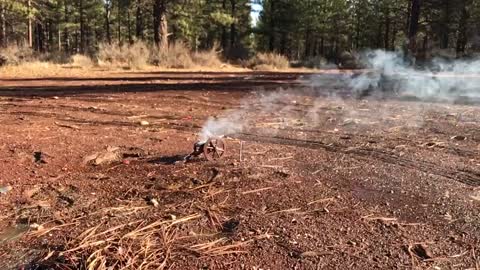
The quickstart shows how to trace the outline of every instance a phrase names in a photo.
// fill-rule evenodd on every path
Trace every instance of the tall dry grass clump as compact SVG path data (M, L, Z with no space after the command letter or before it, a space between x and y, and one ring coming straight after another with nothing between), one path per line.
M248 67L257 70L280 70L287 69L291 66L290 65L288 58L282 55L275 53L257 53L254 57L247 62Z
M148 46L144 43L139 41L133 44L123 45L112 43L113 44L103 43L100 44L97 56L100 66L109 66L126 68L133 69L142 69L148 65L149 54L149 50Z
M11 65L18 65L29 62L32 62L37 60L35 56L34 52L31 48L23 46L11 45L5 48L0 48L0 66Z
M223 63L220 59L217 51L218 49L215 45L212 49L203 51L200 51L192 53L192 59L196 66L205 67L210 67L215 68L219 67L223 65Z
M90 68L94 66L94 63L90 57L83 55L80 54L76 54L72 56L72 65L76 67L85 68Z
M151 56L151 62L153 65L165 68L176 68L181 69L190 68L194 67L194 63L191 56L190 50L184 43L180 42L174 42L169 45L168 49L161 49L154 46L152 47Z
M212 49L208 50L192 52L183 42L176 42L170 44L167 50L156 48L158 47L152 47L151 56L151 63L156 66L167 68L185 69L197 67L204 67L217 68L223 65L221 60L217 51L217 47L213 47Z

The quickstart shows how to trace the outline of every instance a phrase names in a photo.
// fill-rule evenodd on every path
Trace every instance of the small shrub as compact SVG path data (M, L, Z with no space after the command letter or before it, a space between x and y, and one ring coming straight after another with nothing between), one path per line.
M215 48L214 46L213 48L209 50L196 52L192 53L192 61L193 61L195 65L203 67L210 67L214 68L215 67L219 67L223 64L218 55L216 46Z
M145 68L148 64L149 56L149 50L148 46L144 43L140 41L139 41L127 47L127 55L128 67L132 69L141 69Z
M324 57L320 56L315 56L304 60L301 64L303 66L309 68L322 68L326 66L328 62L327 61Z
M63 52L53 52L40 55L39 60L39 61L44 62L48 62L56 64L68 64L72 63L73 60L71 56L67 53L62 51Z
M119 66L126 65L127 63L127 59L124 46L113 43L112 44L104 43L100 43L98 52L97 57L100 65L108 65Z
M253 69L260 70L279 69L277 70L285 69L289 68L290 64L289 65L289 60L284 56L279 54L273 53L257 53L253 58L248 61L248 67L252 68Z
M194 65L190 52L190 50L185 44L180 42L176 42L169 45L168 50L163 50L153 46L151 52L151 57L150 62L154 65L166 68L192 68Z
M94 64L91 58L87 56L79 54L77 54L72 56L72 64L77 67L86 68L91 68Z
M97 56L100 65L108 65L133 69L141 69L145 67L148 63L149 55L149 48L142 42L140 41L130 45L124 45L103 43L99 44L99 48Z
M12 45L5 48L0 48L0 58L3 65L18 65L23 63L35 61L36 59L35 55L32 49L25 47L13 45Z

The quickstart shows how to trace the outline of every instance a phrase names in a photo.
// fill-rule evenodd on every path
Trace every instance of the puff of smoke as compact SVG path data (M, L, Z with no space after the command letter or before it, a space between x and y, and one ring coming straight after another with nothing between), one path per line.
M371 89L383 89L383 91L391 91L403 96L415 97L420 100L429 101L436 101L453 102L459 99L463 100L468 99L479 98L480 78L480 59L450 61L437 58L424 66L423 69L418 69L409 65L404 60L403 54L396 52L387 52L378 50L376 51L368 52L364 58L366 66L373 70L364 72L361 75L351 79L348 83L348 87L356 93L362 92Z
M255 92L248 97L242 100L240 108L235 110L230 111L218 117L214 118L212 117L207 120L199 134L199 141L204 142L212 137L219 137L242 132L248 127L253 127L259 124L258 120L276 116L284 118L291 118L292 110L292 105L296 102L294 93L281 89L280 89L274 92L267 92L263 91ZM276 130L268 130L269 133L273 132Z

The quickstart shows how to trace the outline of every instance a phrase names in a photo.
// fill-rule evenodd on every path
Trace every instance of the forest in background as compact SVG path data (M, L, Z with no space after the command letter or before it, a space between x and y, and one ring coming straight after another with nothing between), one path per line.
M216 49L227 59L246 59L258 52L272 52L286 56L290 61L307 61L311 59L321 59L338 64L353 53L368 49L398 50L407 52L421 59L428 59L434 56L462 57L471 56L480 50L480 1L470 0L273 0L59 0L0 0L0 46L5 48L12 45L29 47L39 53L54 53L96 55L103 44L133 44L139 41L153 45L161 51L167 51L171 45L180 42L193 51ZM262 6L257 24L253 25L251 15L253 3Z

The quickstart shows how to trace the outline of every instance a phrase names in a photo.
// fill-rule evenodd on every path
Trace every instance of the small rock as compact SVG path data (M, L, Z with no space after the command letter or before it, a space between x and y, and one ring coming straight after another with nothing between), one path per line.
M455 135L457 136L453 136L450 138L451 140L464 141L468 138L467 137L460 135Z
M30 229L34 230L39 231L43 230L44 228L43 226L36 223L33 223L29 225Z
M479 191L475 193L470 196L470 198L476 201L479 201L480 203L480 191Z
M429 259L433 258L433 256L429 249L425 246L422 244L415 244L417 245L413 246L412 251L419 257L423 259Z
M53 96L53 99L58 100L60 98L57 96Z
M34 157L35 163L45 164L48 162L44 159L45 157L45 156L43 152L37 151L39 152L34 152Z
M13 187L9 185L1 187L0 188L0 194L6 194L13 189Z
M302 253L301 252L300 257L304 258L309 257L314 257L319 255L319 253L314 251L307 251Z
M155 199L150 199L150 201L149 201L151 205L155 206L153 207L158 207L159 206L159 202Z
M140 120L140 125L143 126L148 126L151 124L147 121L143 120L141 122Z

